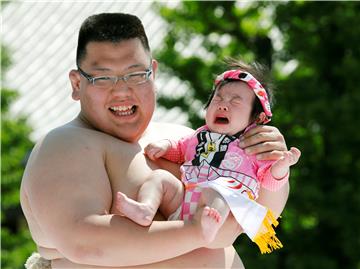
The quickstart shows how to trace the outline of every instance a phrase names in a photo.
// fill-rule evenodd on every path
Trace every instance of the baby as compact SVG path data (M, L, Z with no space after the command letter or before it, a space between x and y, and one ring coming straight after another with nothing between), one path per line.
M282 158L276 161L257 161L256 156L248 155L238 146L241 135L258 124L264 124L270 121L272 116L270 105L271 92L263 86L250 72L257 73L256 65L246 65L242 63L232 64L232 69L225 72L215 79L214 88L206 106L205 125L196 130L194 134L183 138L178 141L164 140L149 144L145 149L145 154L152 160L162 157L174 162L181 163L181 182L168 172L161 170L155 170L144 184L140 188L137 201L131 199L121 192L117 194L116 208L124 215L139 224L146 226L150 224L158 208L171 220L177 219L191 221L197 210L201 210L200 223L204 237L209 243L213 240L230 211L230 210L249 238L258 245L262 253L269 253L274 249L282 247L281 243L276 237L272 225L276 227L278 223L270 210L256 202L260 186L273 191L277 190L287 182L289 174L289 167L297 162L300 156L300 151L295 147L284 153Z

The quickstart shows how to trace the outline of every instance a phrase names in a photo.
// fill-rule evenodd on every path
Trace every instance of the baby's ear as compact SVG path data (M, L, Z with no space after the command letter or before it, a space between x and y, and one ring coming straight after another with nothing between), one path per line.
M256 123L259 124L263 123L266 119L266 114L263 112L261 112L258 116L256 120Z

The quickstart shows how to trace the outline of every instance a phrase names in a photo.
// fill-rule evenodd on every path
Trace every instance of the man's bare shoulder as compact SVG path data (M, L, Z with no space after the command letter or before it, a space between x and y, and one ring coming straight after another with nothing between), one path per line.
M79 126L70 123L52 130L40 140L36 144L32 151L26 167L23 179L23 184L29 183L44 184L45 181L58 181L63 178L73 178L76 174L82 172L79 170L90 170L89 166L100 171L104 169L104 162L103 160L107 150L111 145L110 141L120 141L113 137L95 130Z
M100 149L105 147L110 142L115 140L115 138L107 134L93 129L87 128L70 123L59 127L52 130L39 141L34 149L50 151L55 151L59 153L65 150L77 151L75 150L82 147L88 147Z
M111 138L111 136L103 132L97 131L97 130L81 126L71 122L69 123L54 129L47 134L44 138L46 139L50 139L63 140L70 138L78 138L86 141L88 139L98 139L96 138L104 139Z
M157 139L163 139L167 138L172 139L178 139L187 135L193 134L194 130L186 126L178 124L168 123L155 122L151 122L149 129L151 132L152 136L156 136Z

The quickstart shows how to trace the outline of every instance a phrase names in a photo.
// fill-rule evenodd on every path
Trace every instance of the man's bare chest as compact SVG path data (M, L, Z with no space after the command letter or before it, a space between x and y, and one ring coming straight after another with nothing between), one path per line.
M140 187L147 179L151 171L157 168L152 162L147 159L140 148L135 146L130 145L125 147L121 146L115 146L106 152L105 161L106 170L110 181L113 197L113 203L114 205L114 200L118 191L122 192L132 199L137 199L137 193Z

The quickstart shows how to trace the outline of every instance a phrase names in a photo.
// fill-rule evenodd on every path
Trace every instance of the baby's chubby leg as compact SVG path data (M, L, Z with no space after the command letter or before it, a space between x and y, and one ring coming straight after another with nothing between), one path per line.
M158 209L167 217L177 209L181 204L184 193L184 189L180 180L170 173L161 169L153 170L139 190L137 201L129 198L124 194L120 192L117 193L116 202L116 209L133 221L141 225L146 226L150 225Z
M199 206L199 210L202 210L201 217L201 224L204 238L209 242L213 241L217 233L222 225L226 219L228 215L230 210L227 204L220 194L214 190L209 188L207 188L202 191L202 195L201 200Z

